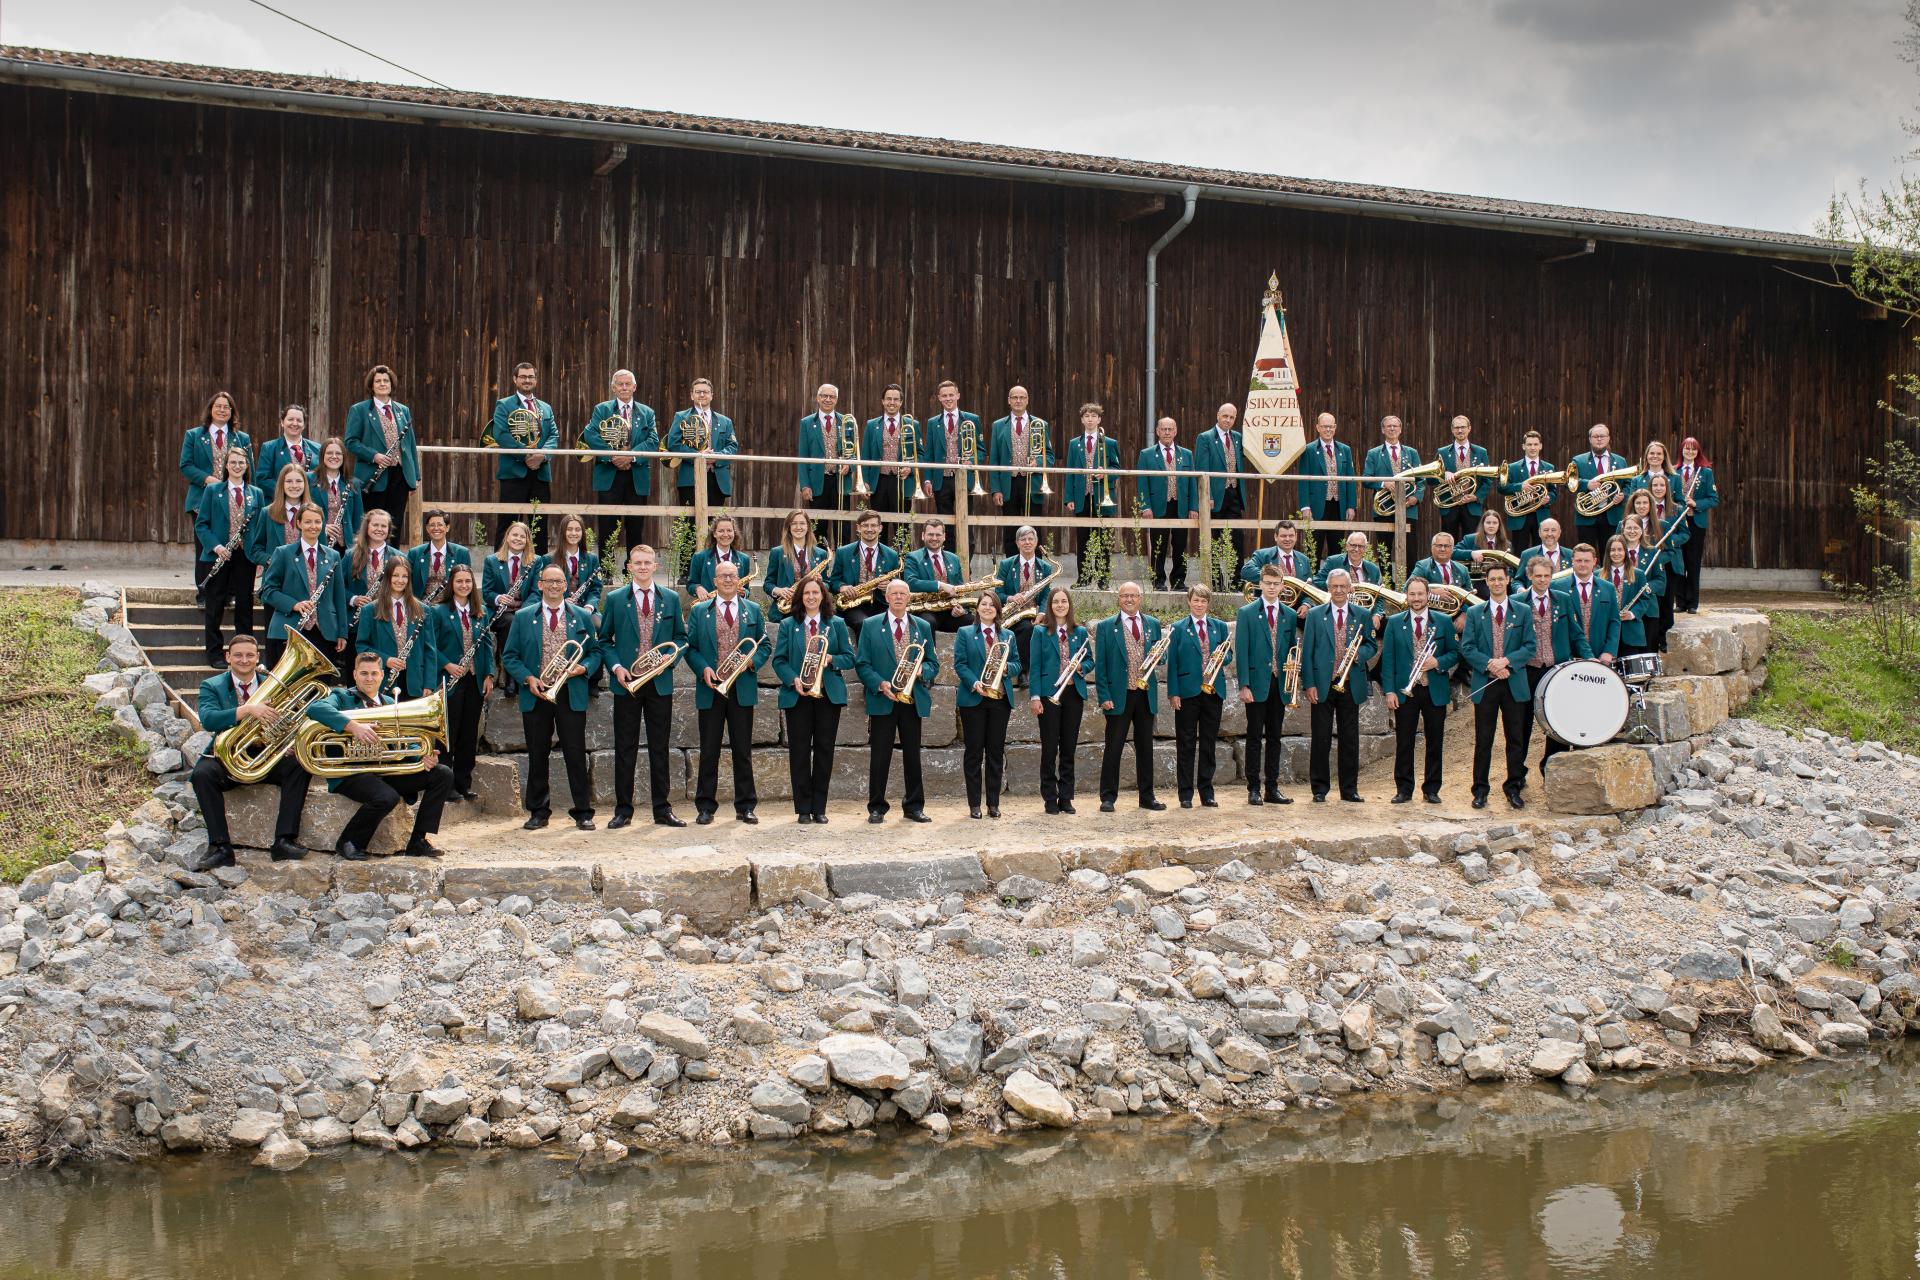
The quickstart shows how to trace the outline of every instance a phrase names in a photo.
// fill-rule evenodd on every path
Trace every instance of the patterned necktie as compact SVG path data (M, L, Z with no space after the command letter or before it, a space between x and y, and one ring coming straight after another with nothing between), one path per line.
M520 573L520 558L517 554L510 557L509 566L510 587L517 585Z
M809 639L817 637L818 631L818 615L811 615L808 620Z
M430 577L437 580L442 574L442 566L443 552L439 550L434 550L433 555L432 565Z
M1347 619L1345 608L1339 608L1334 611L1333 619L1334 623L1336 656L1344 652L1346 647Z
M239 703L244 704L250 696L251 688L250 682L237 684L237 695Z
M1165 468L1170 471L1174 468L1174 456L1172 446L1166 444L1163 449Z
M864 553L865 559L865 566L864 577L873 578L875 571L875 549L867 546Z
M1277 607L1270 603L1267 607L1267 619L1270 637L1270 672L1278 674Z
M1138 615L1133 615L1130 619L1130 623L1134 641L1138 644L1143 643L1141 628L1139 622Z
M1580 596L1583 632L1591 639L1591 584L1583 581L1580 585Z
M1494 658L1504 657L1504 623L1505 617L1504 606L1496 602L1493 612L1492 645Z
M994 643L994 629L991 625L984 629L984 640L986 647L990 650Z
M306 566L309 590L311 592L317 589L316 566L316 555L314 547L307 547L306 552Z
M934 574L936 581L942 583L946 583L946 576L944 562L944 554L938 551L932 551L930 555Z

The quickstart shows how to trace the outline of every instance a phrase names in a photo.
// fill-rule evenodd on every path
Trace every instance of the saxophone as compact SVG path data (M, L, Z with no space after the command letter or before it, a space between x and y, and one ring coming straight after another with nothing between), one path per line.
M1044 590L1063 572L1063 568L1056 568L1008 599L1004 607L1001 625L1010 628L1022 622L1037 618L1040 609L1035 602L1040 592Z
M813 565L797 576L786 597L777 600L777 609L782 615L791 614L799 598L801 589L807 582L820 576L829 566L832 557L822 555Z
M903 566L897 566L870 579L843 590L836 595L836 609L841 611L865 605L889 582L903 572Z

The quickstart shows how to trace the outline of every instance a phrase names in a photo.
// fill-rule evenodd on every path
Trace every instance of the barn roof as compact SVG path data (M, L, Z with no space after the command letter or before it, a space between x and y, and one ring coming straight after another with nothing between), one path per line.
M1807 235L1704 223L1687 219L1459 194L1199 167L906 135L692 115L680 113L13 46L0 46L0 81L165 99L224 103L318 114L438 121L455 125L690 148L791 156L828 162L1178 194L1191 185L1203 197L1373 216L1795 259L1831 260L1847 256L1848 247Z

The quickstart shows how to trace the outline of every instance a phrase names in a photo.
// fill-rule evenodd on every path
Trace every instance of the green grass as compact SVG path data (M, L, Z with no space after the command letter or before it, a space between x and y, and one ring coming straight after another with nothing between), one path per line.
M97 839L102 831L152 794L139 749L113 732L106 717L93 712L93 698L78 683L95 669L106 645L95 636L73 628L67 619L79 607L79 592L36 587L0 593L0 715L7 728L0 736L0 882L13 883Z
M1814 727L1859 741L1876 740L1905 751L1920 750L1920 719L1914 715L1920 704L1920 669L1887 660L1875 650L1865 619L1857 614L1819 614L1784 610L1772 614L1771 648L1767 659L1768 679L1744 713L1765 724L1790 730Z

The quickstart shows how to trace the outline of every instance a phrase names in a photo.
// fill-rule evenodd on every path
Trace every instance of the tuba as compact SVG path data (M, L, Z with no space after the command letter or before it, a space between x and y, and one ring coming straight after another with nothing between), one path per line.
M1570 477L1570 471L1563 470L1542 472L1524 480L1519 491L1507 497L1504 504L1507 516L1520 517L1534 513L1549 504L1553 497L1551 486L1566 484ZM1517 461L1509 466L1520 465Z
M342 713L350 723L365 723L380 736L373 746L364 745L346 731L334 729L308 718L294 736L293 749L299 765L315 776L329 779L415 773L425 769L436 742L445 745L448 739L443 689L410 701L354 709Z
M923 642L913 641L906 645L898 661L889 684L893 687L892 699L897 703L910 704L914 701L914 687L923 669L926 647Z
M1490 464L1478 464L1460 468L1452 472L1436 485L1435 492L1436 505L1442 508L1454 508L1471 502L1477 497L1480 480L1497 477L1502 471L1501 466Z
M745 636L737 640L732 651L722 659L716 671L715 695L725 697L738 679L752 668L753 662L764 641L759 637Z
M668 671L685 650L685 645L674 641L662 641L637 656L633 665L628 668L630 678L624 686L628 694L637 696L643 688L664 672Z
M561 689L571 677L570 671L585 655L585 646L579 641L569 637L559 648L552 659L543 665L539 678L544 687L544 692L536 692L535 696L551 703L556 703Z
M1006 696L1003 686L1010 655L1010 641L1000 637L988 650L982 670L981 681L984 686L983 697L1003 701Z
M959 425L959 446L961 458L971 472L972 480L969 496L983 497L988 495L988 490L983 486L977 468L980 460L979 451L978 426L971 418L963 418Z
M1576 512L1590 520L1603 514L1625 498L1624 483L1642 475L1643 468L1638 465L1598 473L1575 498Z
M824 679L829 667L829 634L825 631L818 631L807 639L799 673L800 687L799 691L803 696L819 698L824 696Z
M305 709L330 689L335 673L334 662L291 627L287 628L284 654L271 670L259 673L260 683L248 700L248 705L269 705L279 714L272 721L244 720L221 732L214 741L211 751L237 783L263 782L286 755L305 722Z
M1445 474L1443 463L1437 459L1401 472L1389 478L1373 493L1372 506L1376 514L1383 518L1389 518L1411 503L1410 484L1431 479L1438 479Z

